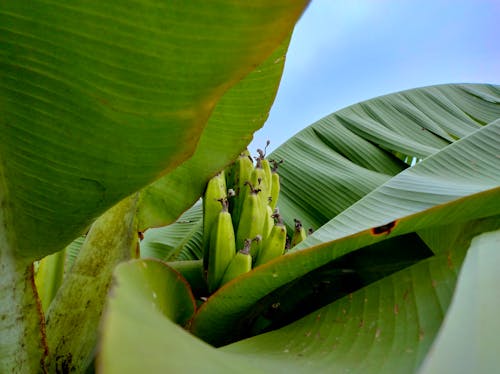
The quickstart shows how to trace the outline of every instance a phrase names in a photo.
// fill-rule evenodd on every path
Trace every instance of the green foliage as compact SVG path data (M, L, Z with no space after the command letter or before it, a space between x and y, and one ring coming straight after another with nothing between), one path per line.
M296 21L307 4L306 0L237 2L224 0L214 2L140 1L91 1L71 3L37 0L1 3L0 16L0 215L1 312L0 371L45 371L57 353L45 335L45 322L32 281L32 262L60 250L86 232L94 221L109 208L148 185L140 194L132 233L154 225L171 223L199 197L207 180L232 160L250 142L252 133L264 123L279 83L290 33ZM71 356L64 354L61 370L84 370L89 358L86 354ZM96 292L91 303L98 319L103 302L102 292ZM89 287L97 290L111 282L109 271ZM154 182L160 178L161 191L173 190L169 196L158 199ZM94 322L88 327L90 343L96 336L95 326ZM74 310L62 308L66 322ZM78 346L78 339L67 346ZM112 265L104 260L104 269Z
M90 2L71 4L39 0L31 2L6 2L0 11L0 23L2 27L0 93L2 98L0 124L2 185L9 202L3 206L16 239L18 254L35 260L62 248L85 230L93 219L120 200L171 171L198 152L187 170L175 172L176 189L200 190L208 178L232 160L248 142L251 134L263 124L279 81L286 43L262 69L262 80L256 81L261 71L255 70L254 76L234 89L216 110L217 105L225 93L263 62L288 36L307 1L279 1L270 6L263 0L251 3L220 0L213 4L204 1L182 2L132 1ZM176 207L169 206L170 222L178 217L198 196L192 193L186 202ZM250 110L243 110L235 128L231 117L238 114L238 109L251 106L250 99L254 104ZM143 212L140 221L147 225L149 214ZM220 143L214 136L227 133ZM216 115L207 127L212 111ZM228 148L218 147L224 143L232 145ZM215 146L222 149L215 154Z
M282 160L279 208L290 233L297 218L316 231L287 253L225 284L208 298L201 271L202 205L192 205L201 196L208 180L234 160L265 121L279 83L291 29L308 1L192 1L92 1L74 3L38 1L5 2L0 9L0 372L85 372L97 358L97 370L104 373L151 372L292 372L331 371L384 372L487 371L498 366L496 337L500 331L495 315L500 211L500 87L486 84L446 85L414 89L369 100L338 111L307 127L268 157ZM35 279L33 262L57 251L61 254L43 260ZM140 243L142 255L168 260L136 259Z
M432 373L450 370L457 372L479 372L484 373L496 371L498 366L498 333L500 329L500 322L496 316L500 303L497 291L497 286L500 279L498 271L500 264L500 229L477 236L472 242L459 277L456 291L439 335L436 339L431 350L422 367L421 373Z
M350 140L359 145L365 139L351 132L352 128L332 121L340 115L336 113L299 133L272 154L286 160L280 172L284 180L280 205L294 217L313 211L310 223L321 226L294 250L224 286L206 300L195 312L189 330L206 341L217 346L235 342L217 349L199 348L208 372L217 370L220 351L229 354L224 363L232 369L247 372L291 371L296 372L354 370L364 372L410 372L419 370L440 330L453 296L458 272L473 239L480 233L500 228L500 172L498 160L500 133L498 86L447 85L413 90L371 100L340 111L345 117L350 110L354 123L359 119L356 108L364 108L367 116L377 118L370 126L381 132L392 116L399 112L402 100L410 101L419 109L409 110L397 120L410 128L423 125L421 118L436 118L449 115L448 122L439 122L451 133L458 134L460 125L453 126L461 108L475 114L467 118L469 131L457 141L452 137L422 161L410 167L400 162L401 152L395 150L405 138L392 134L383 146L348 147ZM155 362L166 370L180 364L189 353L177 348L169 364ZM154 341L171 328L169 321L163 320L147 340ZM118 308L110 308L110 315L116 314L124 324L133 324L133 319ZM175 337L187 344L199 344L189 333ZM182 242L192 245L197 234L193 220L189 237ZM449 105L425 107L429 97ZM383 157L384 163L362 161L370 155ZM443 132L436 130L428 137L437 143ZM449 327L451 336L460 332L459 324L455 323ZM299 309L311 304L315 306L306 317ZM350 205L336 214L338 200ZM406 142L411 145L415 140L409 129ZM133 348L136 343L132 333L128 344ZM177 230L175 225L156 231ZM198 278L186 273L196 286ZM108 331L111 337L123 328L115 326L116 332ZM196 268L196 262L187 262L191 270ZM419 146L408 157L418 156ZM350 151L340 153L339 144ZM135 357L129 357L131 366L135 364ZM338 179L349 184L348 190ZM126 290L118 289L119 294L127 294ZM199 295L205 291L195 286Z

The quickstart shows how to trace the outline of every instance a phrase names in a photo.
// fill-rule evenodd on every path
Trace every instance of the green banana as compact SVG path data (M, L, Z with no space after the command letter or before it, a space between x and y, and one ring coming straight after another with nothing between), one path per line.
M272 229L274 225L274 221L273 214L276 214L275 213L269 205L266 205L266 211L264 221L262 236L264 242L271 232Z
M225 272L221 282L221 286L235 278L245 273L249 272L252 268L252 258L250 252L251 240L245 240L244 248L236 253Z
M258 159L260 159L261 166L264 172L264 182L265 188L261 187L264 192L264 198L268 201L269 201L270 195L272 188L272 178L271 161L265 158L265 150L263 152L260 148L257 151L259 155ZM265 149L267 149L267 147L270 143L271 142L267 141Z
M271 168L270 161L266 159L262 159L261 164L264 171L265 178L265 182L267 187L268 193L269 196L266 197L269 197L270 195L269 194L272 188L272 172Z
M278 200L280 189L280 177L278 173L277 172L278 167L283 161L284 160L278 161L272 160L273 166L271 170L271 186L269 204L273 210L276 208Z
M258 235L262 236L265 218L265 206L262 205L262 201L259 195L261 191L260 189L255 189L251 182L246 182L248 188L246 189L247 193L244 199L239 220L236 237L236 244L238 248L243 247L245 240L248 239L254 238ZM260 247L261 242L257 240L252 242L250 253L254 259Z
M228 210L228 203L227 199L220 199L222 206L212 230L210 237L207 276L207 281L208 289L210 293L214 292L219 286L226 270L231 261L235 255L236 249L234 231L231 216Z
M232 177L232 181L233 185L231 186L234 191L235 195L230 202L230 211L232 215L234 228L237 228L244 197L245 183L250 180L253 169L253 162L247 149L240 154L240 155L234 163Z
M224 170L209 180L203 196L203 265L205 277L206 279L206 272L208 268L209 245L212 228L218 217L221 210L221 206L220 199L227 199L225 175Z
M261 265L284 254L287 236L287 231L285 226L278 212L272 215L277 221L267 239L264 241L256 259L255 266Z
M262 196L263 202L264 200L267 204L268 189L268 185L266 181L266 175L264 170L262 166L262 160L259 158L257 158L255 168L254 168L250 177L250 181L255 188L260 188L263 193Z
M306 232L300 220L296 219L294 219L295 225L295 227L291 242L291 248L292 248L296 245L304 240L307 236Z

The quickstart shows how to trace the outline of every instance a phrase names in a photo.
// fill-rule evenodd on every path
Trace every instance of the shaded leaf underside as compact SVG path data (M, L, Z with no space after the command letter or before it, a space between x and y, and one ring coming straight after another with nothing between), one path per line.
M188 255L187 253L191 252L193 258L202 258L201 247L202 249L202 205L200 201L188 210L175 222L170 225L157 229L149 229L144 234L144 239L140 242L141 250L141 257L145 258L150 257L165 260L170 260L175 259L182 250L181 258Z

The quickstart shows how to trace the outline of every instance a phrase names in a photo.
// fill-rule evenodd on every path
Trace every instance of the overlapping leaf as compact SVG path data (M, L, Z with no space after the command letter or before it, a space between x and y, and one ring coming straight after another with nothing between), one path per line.
M208 181L214 174L233 161L242 150L247 147L252 138L252 134L264 124L278 87L285 59L285 55L288 45L288 38L271 56L241 81L231 88L222 98L215 108L200 139L194 155L171 173L145 188L141 193L141 205L138 211L141 229L166 225L170 223L189 207L201 196Z
M279 204L280 211L286 222L290 231L293 226L293 218L299 218L307 228L317 229L371 191L409 166L399 158L407 158L410 162L413 157L423 156L418 149L425 148L434 152L500 117L500 90L499 86L474 84L460 85L451 84L420 88L384 96L350 106L322 119L299 133L277 149L268 157L286 160L279 168L282 185ZM391 134L380 146L375 139L356 130L363 124L373 132ZM404 144L407 153L402 155L403 147L397 144ZM416 140L423 141L422 146L417 145Z
M38 0L28 3L15 1L4 3L0 11L0 138L1 198L9 229L13 231L18 252L31 260L60 249L83 231L95 217L124 197L177 167L194 153L211 113L224 93L265 59L289 35L294 24L306 4L304 0L274 2L271 6L265 1L248 3L222 0L215 2L92 1L83 3L72 3ZM256 98L253 119L265 115L274 95L272 89L264 99ZM267 89L277 85L281 71L278 67L259 88ZM255 127L242 127L238 134L241 144L248 142ZM219 129L228 128L232 123L220 120ZM232 149L219 153L231 158L236 152ZM183 211L178 207L174 218ZM224 166L225 160L220 160L219 168ZM212 157L208 163L216 167Z
M415 157L420 158L431 155L454 141L474 132L483 125L500 118L500 87L492 85L462 85L451 84L413 89L376 98L347 107L324 118L300 132L271 154L270 158L286 160L279 170L282 181L279 206L289 228L293 227L293 218L300 218L306 227L318 228L371 191L408 166L399 159L406 158L410 161Z
M155 306L157 302L183 304L164 295L160 302L149 291L145 292L137 285L163 280L168 270L164 269L153 276L145 267L142 272L151 274L146 281L122 272L122 268L136 266L137 263L120 266L117 272L117 285L114 289L104 326L105 331L99 367L106 373L131 372L135 370L189 372L200 370L209 373L217 373L223 370L240 373L273 372L307 373L313 371L327 372L348 371L375 373L386 372L411 372L416 370L424 358L438 331L452 296L458 270L471 240L476 234L500 227L500 218L491 218L434 228L433 237L444 239L438 242L429 237L429 244L441 250L440 254L390 276L337 301L282 329L255 337L218 349L209 346L182 330L163 315ZM196 351L197 359L192 361L192 351ZM129 326L141 326L131 330Z
M423 361L440 327L454 291L457 274L471 239L478 233L500 226L500 218L489 219L442 227L436 230L453 240L447 242L447 251L421 262L370 285L282 329L221 348L225 352L238 354L241 359L252 363L264 372L284 370L291 373L328 372L390 373L401 372L415 372ZM453 364L449 365L450 355L439 356L445 364L436 372L449 371ZM454 339L458 342L467 340L464 335L464 339Z
M184 373L199 371L207 373L218 373L229 370L236 373L247 372L248 366L235 360L231 361L229 355L216 351L206 344L191 336L173 322L184 324L194 311L194 302L187 283L174 271L161 262L154 260L140 260L118 266L115 273L116 283L109 301L103 325L102 349L98 362L98 369L104 373L163 372Z
M498 292L500 257L500 231L496 230L479 236L474 239L468 252L459 278L455 295L440 332L427 358L422 367L421 373L456 372L475 372L480 373L495 372L498 367L498 338L500 331L500 323L497 315L500 304Z
M453 293L456 276L472 237L484 231L498 228L500 208L500 132L498 88L493 86L455 86L451 85L411 91L396 95L396 108L392 112L389 97L369 101L374 105L360 105L368 116L378 117L378 122L366 119L356 126L364 130L347 130L347 126L327 126L319 132L317 124L301 133L274 153L277 159L284 148L294 159L284 165L281 175L287 175L291 182L281 202L289 212L301 214L312 210L311 217L302 220L322 227L296 250L259 268L221 288L199 309L190 328L209 342L221 344L240 334L245 327L240 324L264 297L281 286L362 247L417 231L435 256L372 284L282 329L215 350L177 329L170 322L154 317L155 329L148 325L147 335L153 351L157 343L169 344L163 337L167 331L174 336L177 343L167 361L161 357L148 364L153 368L182 370L180 364L189 354L181 346L196 347L203 359L203 371L217 372L223 367L236 372L267 372L272 371L309 372L313 370L351 370L379 372L410 371L418 368L436 335ZM119 322L110 328L110 334L125 336L130 347L137 347L135 334L119 332L136 318L126 312L134 303L130 300L111 310ZM380 147L372 143L391 126L388 115L385 122L377 111L381 108L412 128L394 132ZM420 157L427 151L432 155L417 165L398 174L406 167L392 151ZM431 134L418 139L416 124L433 129ZM128 358L130 367L141 362L137 355ZM304 174L299 166L314 165ZM401 111L409 115L405 120L397 116ZM343 182L335 185L335 176L339 174ZM113 346L109 344L104 356L109 355ZM313 192L304 196L308 184ZM466 137L448 146L461 135ZM196 364L190 362L187 367L196 369ZM424 117L425 105L431 108ZM366 143L360 134L371 140ZM340 202L332 203L338 195ZM420 139L414 144L409 140ZM317 174L311 181L308 177Z
M427 227L500 214L500 163L497 158L500 153L500 119L456 142L411 168L404 171L366 196L337 216L287 254L260 267L219 289L199 310L193 321L192 330L195 334L215 344L227 343L228 331L238 334L235 330L240 320L258 300L275 289L347 253L389 237L411 232ZM383 230L386 224L391 222L388 231ZM382 230L372 230L380 225Z

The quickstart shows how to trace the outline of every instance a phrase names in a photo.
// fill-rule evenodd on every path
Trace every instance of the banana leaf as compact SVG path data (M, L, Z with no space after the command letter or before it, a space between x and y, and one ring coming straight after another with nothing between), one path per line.
M203 343L158 313L154 317L156 329L147 327L146 336L123 331L130 325L141 323L126 310L150 302L148 295L134 301L125 298L130 288L117 286L104 322L102 361L108 363L105 372L115 372L141 363L141 355L130 355L115 365L110 360L119 341L133 352L149 342L147 349L152 358L147 368L166 371L180 368L182 362L187 373L199 367L189 358L193 348L200 354L204 372L220 372L220 367L237 372L308 372L312 371L411 372L420 368L438 334L456 336L458 323L442 325L455 291L456 282L469 248L492 243L473 239L484 232L498 230L500 226L500 91L497 85L446 85L407 91L371 100L342 110L305 129L273 153L272 157L286 160L281 170L283 183L279 206L289 225L296 216L317 230L294 250L230 282L208 298L194 313L187 329L211 345ZM352 289L330 288L325 295L332 296L328 304L283 325L275 324L270 311L279 316L289 300L279 299L327 279L335 283L346 266L356 265L357 283ZM158 347L161 343L171 347L168 361L162 358ZM490 277L478 278L477 288L488 287ZM370 256L378 257L377 273L368 265ZM389 248L392 258L399 251L402 261L383 257ZM480 369L479 358L469 366L473 372ZM427 367L450 368L442 361ZM419 256L403 257L415 249ZM168 336L175 336L176 345L172 347ZM490 337L499 332L493 323ZM431 351L429 366L436 363ZM260 326L263 320L271 321L271 325ZM277 329L262 334L270 326ZM402 162L414 158L420 162Z
M168 219L174 220L196 200L207 179L250 142L252 133L263 124L279 83L289 36L296 21L307 4L305 0L251 3L229 1L180 3L175 1L121 1L51 2L37 0L29 2L3 2L0 12L0 265L9 271L2 271L0 294L2 317L0 327L3 339L0 343L0 371L10 372L16 366L33 372L45 370L45 358L48 354L43 322L35 290L31 283L33 276L32 262L62 249L85 232L102 213L136 191L183 166L182 178L176 182L176 188L192 191L176 199L183 203L170 207ZM238 106L249 106L244 118L253 120L238 126L238 131L228 131L227 143L234 146L218 150L218 158L212 158L214 125L207 125L212 113L219 112L216 128L223 132L233 126L231 116L238 112ZM244 83L239 83L266 60L270 68L262 69L263 80L247 87L253 92L267 92L250 100ZM193 155L210 160L204 173L185 165ZM148 194L141 197L141 223L149 224ZM232 100L226 99L227 108L216 108L228 92Z

